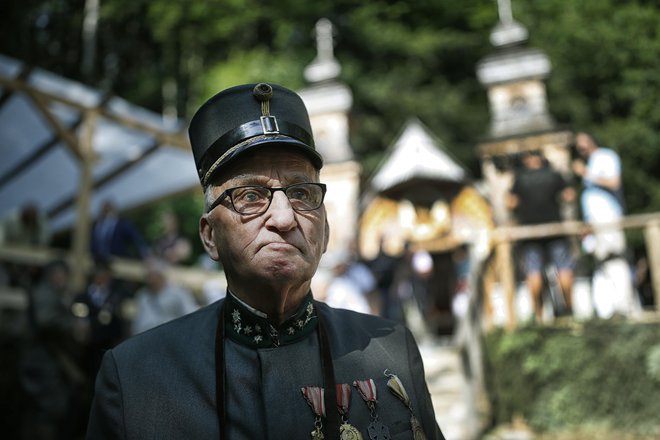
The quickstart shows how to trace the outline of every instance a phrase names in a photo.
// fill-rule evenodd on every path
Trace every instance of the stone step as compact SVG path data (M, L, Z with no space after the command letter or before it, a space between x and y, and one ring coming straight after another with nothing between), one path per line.
M467 385L463 370L460 352L456 347L450 345L426 341L420 345L420 352L423 359L427 381L438 423L442 430L447 440L471 440L468 429L471 418L467 401Z

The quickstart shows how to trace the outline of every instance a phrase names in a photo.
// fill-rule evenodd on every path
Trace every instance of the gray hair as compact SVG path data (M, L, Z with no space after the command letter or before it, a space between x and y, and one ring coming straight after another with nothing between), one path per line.
M216 186L217 185L209 184L204 189L204 213L208 212L209 209L211 205L214 201L215 199L213 195L213 190Z

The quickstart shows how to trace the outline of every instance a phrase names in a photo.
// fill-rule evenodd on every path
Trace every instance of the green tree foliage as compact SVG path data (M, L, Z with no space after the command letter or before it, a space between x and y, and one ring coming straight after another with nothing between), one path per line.
M311 2L299 0L101 0L93 78L85 78L81 69L83 55L81 37L85 0L33 0L0 3L0 52L108 90L155 111L172 111L185 120L202 101L225 86L264 79L297 88L305 86L303 70L315 57L314 25L319 18L327 17L336 25L335 54L342 66L341 78L354 92L354 107L351 116L351 142L367 176L372 172L408 117L417 116L443 140L449 150L479 177L480 171L475 146L488 132L489 113L486 91L476 80L476 62L494 51L488 36L499 19L495 0L433 1L372 0L364 3L351 0L322 0ZM660 211L660 83L660 38L659 33L660 11L657 1L639 0L619 1L512 0L513 16L529 30L528 46L544 50L554 66L547 83L550 111L559 123L593 132L605 144L622 153L628 212Z
M494 423L507 423L515 415L522 415L535 430L552 432L581 431L583 439L604 438L601 434L611 431L637 434L639 439L654 438L660 434L660 426L657 415L660 410L660 401L656 397L660 392L658 342L660 331L658 324L633 324L615 320L610 322L596 321L575 325L571 328L531 327L519 329L514 332L497 331L489 334L486 340L487 377L489 392L494 405Z
M596 2L551 0L515 2L517 18L530 29L530 43L546 51L553 64L553 71L548 83L550 110L556 118L574 128L592 131L602 143L620 152L622 156L624 185L629 212L654 212L660 210L660 108L660 77L657 73L660 68L660 59L657 55L660 50L660 8L657 2L641 1L622 2L606 0Z

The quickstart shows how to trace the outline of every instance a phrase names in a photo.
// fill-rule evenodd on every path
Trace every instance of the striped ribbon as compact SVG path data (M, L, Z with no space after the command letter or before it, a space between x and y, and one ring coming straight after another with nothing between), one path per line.
M352 392L350 384L336 384L336 390L338 411L342 416L346 416L349 410L351 393Z
M372 378L365 380L357 380L352 383L358 390L363 399L367 402L377 402L377 392L375 384Z
M324 389L321 387L315 387L309 386L307 387L302 387L301 391L303 395L314 412L316 416L321 417L325 417L326 413L324 398Z

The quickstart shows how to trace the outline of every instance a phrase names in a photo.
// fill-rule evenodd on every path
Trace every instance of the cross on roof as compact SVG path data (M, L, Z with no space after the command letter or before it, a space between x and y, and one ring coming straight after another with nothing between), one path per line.
M317 21L315 28L317 47L317 59L324 61L331 60L334 58L333 49L333 25L328 19L322 18Z
M500 21L504 24L509 24L513 22L512 10L511 5L511 0L497 0L498 8L498 12Z

